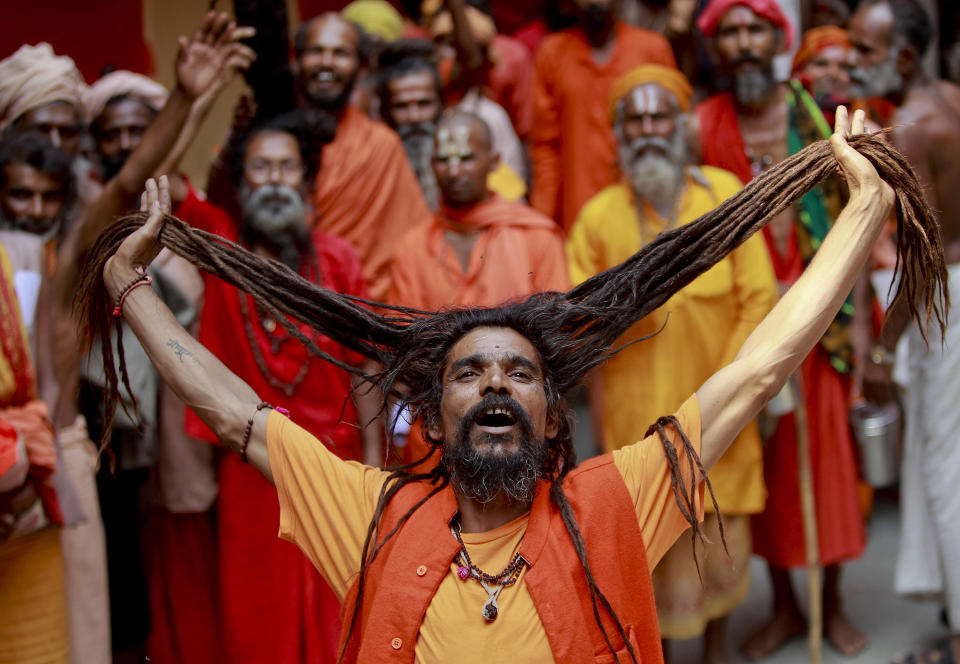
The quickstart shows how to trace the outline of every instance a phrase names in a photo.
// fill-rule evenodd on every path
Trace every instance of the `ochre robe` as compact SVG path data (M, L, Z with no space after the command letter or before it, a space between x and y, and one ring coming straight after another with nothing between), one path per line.
M343 239L352 244L359 254L370 298L382 301L387 295L389 262L398 238L413 225L430 217L430 212L397 134L383 124L372 120L358 109L349 106L340 121L334 141L323 148L321 169L317 177L314 199L316 229Z
M220 467L219 524L221 622L226 661L237 663L275 662L279 664L335 660L335 649L340 630L339 603L321 577L295 550L277 539L279 516L276 490L255 469L233 454L224 457ZM312 432L342 458L358 459L362 453L355 408L349 397L351 386L347 372L309 354L307 349L278 325L269 333L252 298L213 276L204 275L204 303L198 335L200 342L269 403L290 409L293 419ZM305 277L334 290L360 296L366 295L357 254L345 241L315 232L316 262L303 270ZM190 224L236 241L238 232L235 223L221 210L194 197L187 199L177 214ZM357 365L361 358L301 325L300 330L315 340L320 348L341 361ZM303 367L309 367L290 395L264 377L247 334L254 335L260 357L274 379L293 384ZM191 410L186 413L186 433L212 442L216 438ZM247 307L245 316L240 305L241 296Z
M530 151L534 178L531 196L532 206L557 221L565 230L569 229L581 207L590 197L619 180L615 138L608 113L608 98L610 87L620 76L638 65L656 63L675 68L674 56L667 41L657 33L618 23L612 52L605 63L598 65L580 28L572 28L545 37L536 56L536 79L533 124L530 135Z
M565 291L569 285L561 235L556 224L526 205L509 202L494 196L463 213L445 207L429 220L406 233L395 245L395 252L390 271L392 285L388 301L393 304L429 310L451 305L493 306L512 298L542 291ZM446 240L444 214L462 226L478 229L479 236L474 243L466 271Z

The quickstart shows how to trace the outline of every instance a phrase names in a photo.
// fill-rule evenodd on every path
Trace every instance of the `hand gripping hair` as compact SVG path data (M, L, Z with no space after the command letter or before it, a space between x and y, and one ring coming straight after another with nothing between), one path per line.
M384 395L407 403L425 423L439 417L440 377L448 350L464 333L477 326L509 326L528 338L540 352L551 410L561 424L558 436L551 442L543 476L551 481L551 497L560 511L588 578L595 616L602 629L598 601L613 618L622 639L630 647L623 628L592 576L581 535L562 489L562 480L576 463L564 396L594 368L617 352L616 340L630 327L732 251L819 182L839 169L828 142L819 140L751 181L740 193L693 222L663 234L620 265L596 275L566 293L541 293L492 308L461 308L430 312L372 303L330 291L306 281L280 262L260 258L217 236L195 230L169 215L159 236L160 243L204 270L251 294L262 307L315 354L353 373L360 371L325 354L288 319L299 321L380 364L382 372L366 377L382 386ZM848 143L865 156L896 192L898 262L895 301L905 301L912 316L925 331L932 323L944 329L949 301L945 267L937 220L925 201L921 187L905 158L874 135L859 135ZM86 259L76 309L89 343L100 338L106 374L107 426L115 410L121 381L129 392L121 345L117 348L119 375L115 368L109 332L111 303L101 280L104 265L123 240L145 222L146 212L122 218L102 234ZM428 473L412 474L408 467L396 469L386 483L365 544L357 604L362 601L365 573L385 541L402 526L417 505L384 536L379 534L379 516L393 495L408 481L430 481L438 492L448 481L441 463ZM677 502L696 533L695 486L684 486L664 426L678 428L675 420L662 418L650 429L658 433L670 463ZM692 459L700 463L682 432ZM347 639L355 627L356 608Z

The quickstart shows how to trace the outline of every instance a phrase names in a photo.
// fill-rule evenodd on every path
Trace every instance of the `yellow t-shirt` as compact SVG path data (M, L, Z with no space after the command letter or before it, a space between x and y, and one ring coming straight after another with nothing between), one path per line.
M640 437L657 417L672 412L713 374L731 362L751 332L773 307L778 297L776 281L763 238L757 233L632 327L617 342L617 346L644 338L615 355L600 367L599 377L602 382L603 443L607 452ZM583 206L569 235L566 245L571 282L575 284L625 261L664 230L665 222L648 206L642 219L630 186L622 182L600 191ZM765 502L761 441L755 424L751 421L709 474L721 508L725 514L746 514L762 512ZM686 188L678 203L676 225L683 226L713 209L741 189L739 178L721 169L705 166L700 169L701 179L688 176ZM712 503L708 501L706 511L712 511Z
M342 601L359 570L363 543L378 500L380 490L388 472L338 458L308 432L275 411L268 418L267 437L270 463L280 502L280 537L298 545L322 574ZM489 624L479 613L489 595L476 580L460 581L454 564L443 580L427 609L416 643L417 662L489 663L493 654L510 652L510 663L552 661L552 657L542 623L521 575L516 584L503 589L498 598L500 617ZM688 525L678 509L671 486L670 474L659 438L649 438L613 452L613 458L634 503L646 550L648 567L652 569ZM507 566L521 544L528 520L528 514L489 532L461 534L473 563L493 575ZM696 396L691 396L675 414L696 451L700 451L700 416ZM688 458L677 435L673 437L685 482L690 482Z

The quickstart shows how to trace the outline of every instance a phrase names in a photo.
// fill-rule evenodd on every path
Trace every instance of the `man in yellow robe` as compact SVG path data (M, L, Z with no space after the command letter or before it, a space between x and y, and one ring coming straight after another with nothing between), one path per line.
M642 437L657 417L676 411L688 393L719 368L733 360L741 344L778 299L775 277L762 239L758 234L670 299L665 305L636 324L619 340L622 344L653 335L607 360L591 382L591 405L604 452ZM741 188L740 180L729 171L691 165L686 132L691 87L679 72L659 65L644 65L625 74L611 89L610 112L617 138L623 180L602 190L584 205L571 230L567 245L569 269L574 285L623 261L661 233L683 225L710 211ZM730 559L723 550L715 514L709 514L704 527L711 544L697 551L702 583L688 542L680 541L669 551L653 573L660 628L664 639L705 636L705 661L721 661L712 657L723 652L724 618L745 598L749 584L750 531L748 515L762 511L765 499L761 442L755 422L750 424L709 474L723 514Z

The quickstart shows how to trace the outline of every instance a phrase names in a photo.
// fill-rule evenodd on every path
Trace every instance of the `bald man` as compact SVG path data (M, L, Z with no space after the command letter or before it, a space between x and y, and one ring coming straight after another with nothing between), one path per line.
M415 220L429 218L430 212L398 135L384 124L372 120L361 111L348 103L356 81L360 63L360 34L357 28L337 14L324 14L302 25L296 34L294 71L302 104L319 106L338 117L338 125L334 141L324 147L322 166L317 176L314 195L315 223L318 230L347 240L358 251L371 298L383 300L389 289L389 262L397 240Z
M960 498L955 488L960 480L960 457L956 443L960 423L955 398L960 390L960 326L952 316L944 340L930 339L929 350L915 328L906 329L906 312L897 310L889 312L884 334L865 369L865 390L875 399L890 398L890 365L897 340L905 331L909 355L909 385L907 393L905 441L902 480L902 533L895 585L898 593L943 598L955 652L960 652L960 551L957 523L960 518ZM907 157L923 185L931 207L939 212L941 231L953 289L960 288L960 195L955 184L960 178L960 164L956 159L960 146L960 86L924 75L920 61L933 37L932 23L920 4L912 0L871 0L862 3L852 18L850 29L854 91L857 96L880 97L896 107L888 123L894 127L889 139Z

